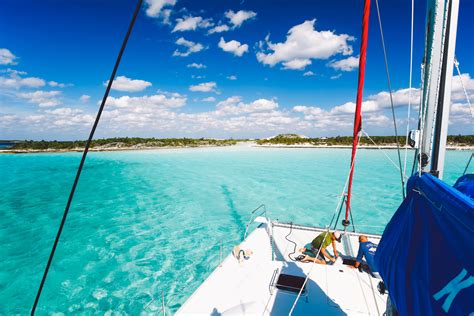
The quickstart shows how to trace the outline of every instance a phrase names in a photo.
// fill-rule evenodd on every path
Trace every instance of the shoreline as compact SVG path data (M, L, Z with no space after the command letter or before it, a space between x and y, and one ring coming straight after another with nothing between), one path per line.
M319 148L324 148L347 149L351 149L353 145L296 145L274 144L267 144L265 145L254 145L251 147L272 148L306 148L310 149ZM382 145L359 145L358 148L361 149L397 149L396 145L380 144ZM461 146L446 146L446 150L454 150L465 151L474 150L474 146ZM400 146L400 149L404 150L407 148L410 150L415 150L411 147Z
M141 151L158 150L162 149L165 150L174 149L207 148L211 148L232 147L237 145L201 145L199 146L158 146L154 147L150 146L136 147L137 146L123 147L104 147L90 148L88 152L106 152L129 151ZM74 148L70 149L44 149L40 150L36 149L6 149L0 150L0 154L24 154L47 153L68 153L83 152L85 148Z
M320 145L302 144L296 145L274 144L269 144L259 145L254 142L251 141L247 142L239 142L234 145L210 145L188 146L121 146L119 147L115 146L107 147L107 146L92 148L89 149L90 152L105 152L128 151L139 151L179 149L188 149L193 148L197 149L202 148L218 148L241 147L290 149L294 148L301 149L348 149L352 148L352 145ZM47 153L66 153L83 152L84 148L74 148L70 149L0 149L0 154L24 154ZM397 149L397 145L389 144L383 145L360 145L358 149ZM450 150L465 151L474 150L474 146L461 146L447 146L445 150ZM405 146L401 146L400 149L405 150ZM408 147L409 151L414 148Z

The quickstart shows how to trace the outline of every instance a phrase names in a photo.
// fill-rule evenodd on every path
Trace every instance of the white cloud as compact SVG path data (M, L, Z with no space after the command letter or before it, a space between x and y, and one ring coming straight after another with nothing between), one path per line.
M30 77L22 78L19 74L26 74L25 72L9 71L8 70L9 76L0 76L0 87L7 88L19 89L25 87L32 88L36 88L45 86L46 84L45 80L35 77Z
M284 69L301 70L306 69L304 68L312 63L310 59L294 59L286 62L283 62Z
M41 87L45 85L45 81L43 79L35 77L26 77L28 78L23 78L18 81L18 82L20 86L31 87Z
M205 65L201 63L190 63L192 64L188 64L187 67L190 68L202 69L206 68L206 65Z
M25 99L30 103L34 103L38 105L40 107L52 107L61 104L61 101L57 98L61 93L61 91L48 91L38 90L34 92L24 93L20 93L19 92L18 97Z
M43 87L47 84L52 87L59 88L63 88L67 86L71 86L72 84L59 83L55 81L50 81L46 82L44 79L36 77L22 77L28 74L24 71L20 71L8 68L9 69L1 70L0 72L7 75L0 75L0 88L11 88L15 89L28 88L36 88Z
M186 47L188 49L184 52L181 52L177 50L176 49L172 56L186 57L193 53L196 53L204 49L204 47L202 44L193 42L185 39L181 36L176 42L176 44Z
M80 101L84 103L88 103L90 99L90 96L88 95L83 95L80 97Z
M83 111L79 109L65 108L57 108L53 110L45 110L45 113L56 115L73 115L81 113L83 113Z
M248 51L248 45L246 44L242 44L236 40L232 40L226 43L223 37L221 37L219 42L218 45L223 51L232 53L236 56L241 57L244 53Z
M131 79L124 76L119 76L113 81L112 86L112 88L110 89L114 90L126 92L135 92L142 91L148 87L152 85L150 82L142 80L135 79ZM105 87L108 83L108 81L104 83Z
M353 56L348 57L348 58L336 61L332 61L327 65L337 70L345 71L347 72L352 71L358 68L359 64L359 56L355 57Z
M293 111L306 114L307 115L319 115L325 112L326 111L321 108L317 107L312 107L300 105L293 107Z
M333 80L339 79L342 75L343 74L337 74L332 76L331 75L330 79Z
M39 115L28 118L35 123L33 124L41 124L41 122L47 121L48 126L43 126L43 128L52 129L71 130L71 129L75 131L75 128L80 127L84 128L89 129L95 117L93 115L84 113L82 109L64 108L59 108L52 110L47 110L43 111L48 115ZM38 121L37 117L42 118Z
M15 60L18 58L8 49L4 48L0 48L0 65L14 65L16 64Z
M17 69L8 68L7 69L1 70L0 69L0 73L7 73L13 76L20 76L25 75L28 73L24 71L15 70Z
M156 94L158 95L144 96L136 97L124 96L117 98L112 97L108 97L106 103L109 107L126 108L132 108L136 111L148 111L154 108L180 108L186 104L187 98L179 94L172 94L171 96L167 96L164 94Z
M470 74L466 73L463 74L461 74L461 78L460 79L458 75L454 76L453 75L452 86L452 100L459 101L466 101L465 95L462 86L463 84L465 88L471 101L471 103L474 102L474 79L470 77ZM461 81L462 79L462 83L461 85Z
M304 73L303 76L315 76L315 73L311 71L308 71Z
M349 55L352 54L352 47L349 42L355 40L354 37L344 34L338 35L331 31L317 31L315 28L315 20L313 19L292 27L288 32L286 41L281 43L271 43L268 35L264 42L259 43L261 51L257 53L257 59L262 63L271 66L281 63L288 69L302 69L311 63L311 59L327 59L337 54Z
M212 97L207 97L202 99L201 101L206 102L215 102L216 100L216 98L211 96Z
M353 126L353 110L354 105L351 101L343 105L335 107L328 110L319 107L305 106L300 105L292 108L294 112L303 114L303 119L311 124L314 128L323 129L327 132L349 133ZM390 121L386 115L379 113L363 112L364 116L363 120L364 124L364 128L371 126L385 127ZM340 110L344 107L344 112Z
M217 85L215 82L205 82L207 83L203 83L196 85L191 85L189 88L190 91L197 92L215 92Z
M297 105L292 108L281 108L275 98L263 98L245 101L241 96L233 96L217 103L214 109L201 112L186 111L186 96L171 92L161 92L155 95L134 97L126 96L118 98L109 97L101 124L103 132L108 136L127 135L152 136L157 134L174 136L207 137L251 137L268 136L273 134L295 132L310 135L321 133L328 135L348 135L352 133L353 123L354 102L348 102L329 107ZM69 135L76 136L80 133L86 135L95 114L92 110L68 108L38 108L36 113L26 113L22 111L0 114L0 129L19 131L39 137L41 131L50 130L56 134L66 135L65 131L70 131ZM382 91L368 96L363 103L363 118L364 128L369 134L392 133L390 108L390 100L386 92ZM460 85L455 83L460 78L454 77L453 82L453 94L450 119L450 131L470 132L472 128L472 119ZM394 102L396 107L405 107L408 100L408 89L394 90ZM44 91L40 93L24 95L24 99L37 103L45 100L39 99L58 98L59 91L50 96ZM474 98L474 80L467 74L462 74L463 80L469 96ZM419 91L415 88L412 92L412 105L419 103ZM202 102L217 102L215 97L198 99ZM399 118L398 123L404 125L404 118Z
M160 14L162 21L162 23L167 25L171 25L170 19L172 11L171 9L164 9L166 10L162 10Z
M177 23L172 31L173 32L178 32L195 30L198 28L208 28L213 26L215 24L209 19L203 19L202 17L198 16L194 17L190 16L189 17L181 18L176 19Z
M246 113L266 112L275 110L278 108L278 104L275 100L263 99L259 99L247 104L242 101L241 97L237 96L232 96L223 101L219 102L217 105L217 111L216 111L218 115L238 115Z
M148 6L146 10L146 12L147 16L152 17L159 17L162 12L162 9L167 6L173 6L176 4L176 0L145 0L145 1Z
M387 91L383 91L376 94L368 96L366 100L362 102L362 111L365 113L381 111L387 109L391 107L390 95ZM409 89L398 89L400 90L393 91L392 95L394 107L399 107L408 105ZM355 110L355 102L348 102L341 105L336 106L330 110L332 114L339 114L343 113L348 114L353 114ZM411 104L414 106L418 105L420 100L420 94L418 89L412 88L411 99Z
M298 105L292 108L294 112L303 114L303 119L312 123L317 128L323 128L329 131L333 130L337 131L338 129L347 130L353 126L353 116L356 104L351 101L326 109L319 107ZM390 101L390 97L388 92L383 91L369 96L362 102L362 109L364 126L378 127L381 128L390 126L391 119L386 115L388 110L391 106ZM408 102L409 89L400 89L393 92L393 101L395 107L407 106ZM419 103L419 90L412 88L411 101L414 106Z
M206 19L202 20L202 22L197 25L201 28L210 28L214 26L214 24L213 20L209 18L210 19Z
M237 80L237 76L233 75L231 75L226 78L229 80Z
M220 24L222 25L218 25L213 28L211 28L208 32L208 34L211 34L225 32L230 30L229 26L225 25L226 24Z
M231 10L230 10L225 13L225 15L230 21L234 28L237 28L241 26L244 21L255 18L257 14L255 12L251 11L247 11L241 10L237 12L235 12Z
M59 83L55 81L50 81L49 80L48 85L52 87L56 87L63 88L67 86L67 85L63 83Z
M355 111L356 104L353 102L347 102L343 104L336 106L330 110L331 114L353 114ZM368 100L370 101L366 101L362 102L362 112L364 113L373 112L381 110L381 108L378 103L372 100Z

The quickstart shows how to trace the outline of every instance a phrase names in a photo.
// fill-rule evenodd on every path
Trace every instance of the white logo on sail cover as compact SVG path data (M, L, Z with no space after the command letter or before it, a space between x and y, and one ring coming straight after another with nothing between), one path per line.
M459 292L464 289L474 284L474 276L470 276L466 279L462 281L462 279L466 276L467 272L464 268L459 275L454 278L443 288L433 296L435 300L440 300L443 296L447 295L447 296L441 308L447 313L448 313L452 303Z

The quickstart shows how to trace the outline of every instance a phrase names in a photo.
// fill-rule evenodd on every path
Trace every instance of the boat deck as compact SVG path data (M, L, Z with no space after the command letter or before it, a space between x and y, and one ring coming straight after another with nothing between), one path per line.
M315 314L326 315L381 315L385 310L387 295L381 295L376 288L380 280L343 264L323 265L290 261L287 255L293 251L294 245L284 238L292 230L289 239L297 243L295 256L299 255L298 250L320 233L323 229L272 222L270 230L266 224L259 225L240 245L241 249L254 251L252 255L241 263L230 254L211 274L178 311L176 315L288 315L298 294L278 289L273 284L280 273L306 277L312 266L311 274L307 284L307 295L302 295L296 305L293 315L311 315ZM336 244L342 257L354 257L358 249L358 234L346 232L341 243ZM378 243L380 236L368 235L371 241ZM274 260L272 260L272 246L270 232L273 237L274 253Z

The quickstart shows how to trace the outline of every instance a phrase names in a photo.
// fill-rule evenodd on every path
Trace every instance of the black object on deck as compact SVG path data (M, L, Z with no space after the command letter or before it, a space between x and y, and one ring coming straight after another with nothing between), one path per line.
M306 292L305 277L290 275L281 273L279 276L276 284L275 287L281 290L287 291L295 293L299 293L301 291L302 294L305 294ZM302 292L301 290L303 288Z

